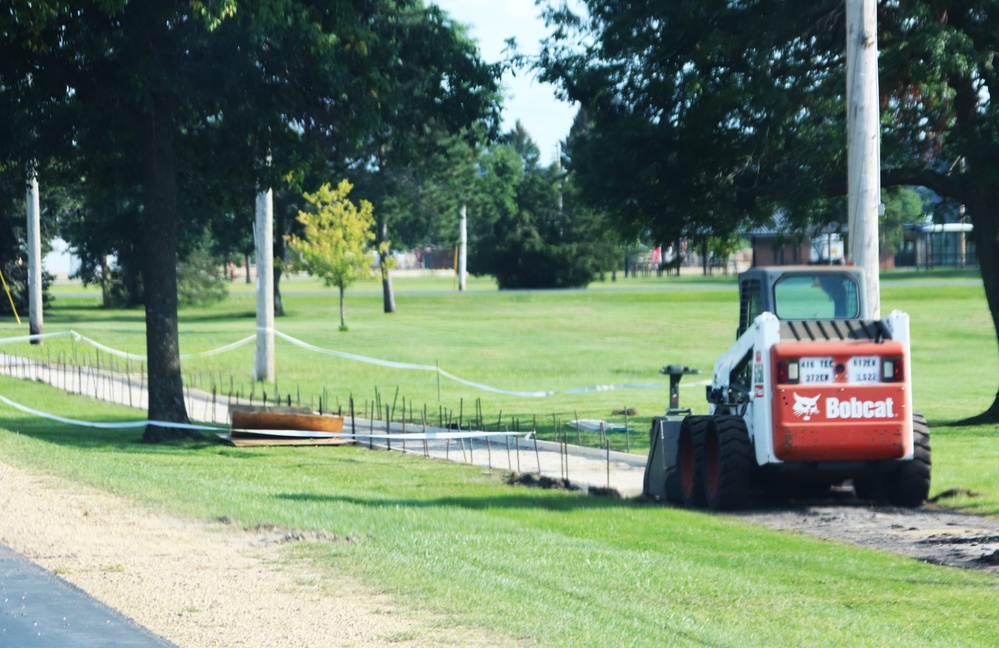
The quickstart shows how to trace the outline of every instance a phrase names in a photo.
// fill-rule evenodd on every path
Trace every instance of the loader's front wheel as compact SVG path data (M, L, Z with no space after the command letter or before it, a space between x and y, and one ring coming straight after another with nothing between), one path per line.
M710 418L706 416L686 416L682 422L679 436L678 457L679 469L683 503L687 506L696 507L702 507L706 504L704 485L704 441Z
M731 510L743 507L748 500L755 460L745 421L739 416L718 416L712 417L704 435L704 482L706 503L712 510Z
M659 437L663 444L662 452L666 455L663 462L664 476L663 489L665 500L671 504L680 505L684 503L680 460L678 431L671 428L671 434L667 434L663 428L664 424L662 420L656 419L653 423L653 435ZM675 434L677 439L667 439Z

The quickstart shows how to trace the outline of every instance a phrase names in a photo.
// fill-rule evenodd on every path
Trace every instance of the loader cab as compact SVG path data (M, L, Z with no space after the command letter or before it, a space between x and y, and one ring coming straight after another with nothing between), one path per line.
M852 320L861 318L864 311L864 276L860 268L848 267L807 266L793 267L752 268L739 275L740 315L737 337L742 335L762 312L771 312L782 320Z

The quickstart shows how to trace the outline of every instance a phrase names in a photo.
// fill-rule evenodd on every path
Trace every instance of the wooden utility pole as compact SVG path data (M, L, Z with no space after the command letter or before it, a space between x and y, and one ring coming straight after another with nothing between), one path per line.
M459 227L459 245L458 268L458 291L465 291L466 287L467 261L467 209L463 205L460 210Z
M40 208L39 187L37 177L32 169L30 178L28 182L26 195L27 209L28 281L29 315L29 335L41 335L43 331L42 267L40 223ZM41 344L41 339L32 339L32 344Z
M557 208L560 214L563 212L563 184L561 160L561 146L560 142L556 142L555 149L555 153L556 175L558 179L557 190Z
M880 144L876 0L846 0L847 39L848 177L848 260L864 270L867 280L867 312L861 314L862 318L875 319L880 317L879 217L884 209L880 199Z
M256 309L257 332L254 369L254 376L257 381L274 381L274 287L273 268L273 191L269 189L258 194L256 200L256 214L254 232L257 266Z

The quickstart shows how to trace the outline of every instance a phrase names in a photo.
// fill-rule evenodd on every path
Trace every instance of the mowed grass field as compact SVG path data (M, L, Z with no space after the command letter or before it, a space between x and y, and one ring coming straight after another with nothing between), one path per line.
M546 646L667 645L998 645L999 641L999 578L742 524L725 517L636 502L507 486L498 473L357 448L229 448L210 442L153 446L137 443L142 431L79 428L46 421L0 405L0 459L90 483L183 516L325 530L346 540L298 549L329 574L329 589L336 591L336 573L350 573L437 624L480 627L517 644ZM376 387L382 404L444 410L467 417L479 407L493 429L497 421L594 418L623 422L610 411L633 406L634 444L643 443L649 419L666 407L666 380L657 373L664 364L681 363L710 372L714 360L734 339L738 304L733 278L626 280L580 292L499 293L484 285L461 295L448 290L449 280L396 281L399 313L384 315L376 285L360 286L348 296L348 333L339 332L335 293L316 295L313 285L285 283L286 317L277 319L278 330L319 347L395 361L434 365L468 380L507 390L566 390L583 386L660 381L662 390L625 390L529 398L488 393L446 380L425 372L392 370L277 343L277 393L296 398L325 393L335 402L374 400ZM952 423L987 408L999 386L999 352L980 284L926 282L908 276L882 284L883 311L902 309L912 317L914 401L933 429L934 467L932 494L960 486L980 494L947 500L952 507L999 516L999 432L995 425L956 426ZM59 298L46 319L45 332L73 329L111 347L144 354L142 312L100 312L90 296ZM181 313L181 351L186 354L213 349L253 334L253 295L235 292L223 305ZM2 378L0 393L17 402L58 415L99 421L127 421L142 417L132 409L98 403L41 385ZM249 384L253 350L249 344L236 351L183 362L189 382ZM1 351L50 359L94 356L92 349L60 337L40 347L6 345ZM702 386L682 390L683 403L704 412ZM3 322L0 337L23 334L26 327Z

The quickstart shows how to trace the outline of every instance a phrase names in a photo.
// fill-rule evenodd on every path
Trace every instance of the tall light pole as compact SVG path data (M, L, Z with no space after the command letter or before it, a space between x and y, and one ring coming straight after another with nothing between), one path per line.
M458 269L458 291L465 291L466 287L467 265L467 211L466 206L462 206L459 213L459 246Z
M257 381L274 381L274 327L273 252L273 194L271 189L258 193L256 200L256 214L254 232L257 266L256 309L257 334L255 352L254 376Z
M880 197L880 144L876 0L846 0L847 38L848 180L848 260L864 270L867 278L867 312L861 314L862 318L875 319L880 318L879 218L883 209Z
M33 168L28 181L26 194L27 212L28 280L29 316L29 334L33 336L43 334L42 265L40 225L40 201L38 180ZM34 338L31 343L36 344L42 343L40 339Z

